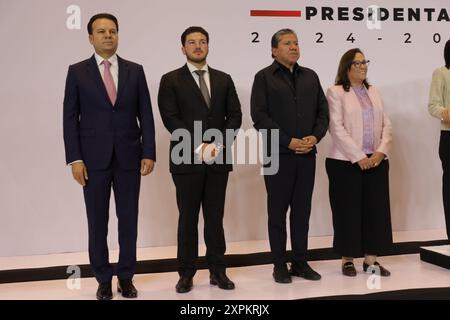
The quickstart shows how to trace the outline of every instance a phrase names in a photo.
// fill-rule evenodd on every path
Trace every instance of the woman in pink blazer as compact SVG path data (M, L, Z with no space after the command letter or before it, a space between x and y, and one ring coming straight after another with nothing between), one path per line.
M369 62L359 48L348 50L341 58L335 83L327 92L327 98L329 103L330 119L329 129L333 142L326 164L326 168L329 179L329 191L334 230L334 248L342 257L342 273L347 276L356 276L357 273L352 258L364 255L363 271L368 272L376 272L383 276L389 276L390 272L377 262L377 255L389 249L392 243L392 232L390 215L389 184L388 176L389 166L387 155L392 139L391 124L383 109L383 104L377 89L368 83L367 76Z

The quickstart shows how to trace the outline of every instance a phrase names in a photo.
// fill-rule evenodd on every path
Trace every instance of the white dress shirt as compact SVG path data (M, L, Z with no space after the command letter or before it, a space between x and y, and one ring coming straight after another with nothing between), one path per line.
M207 64L206 64L200 69L199 69L195 66L189 62L187 62L187 66L199 88L200 88L199 76L195 71L199 70L203 70L206 71L203 76L210 96L211 98L211 89L209 71ZM194 152L199 155L204 144L203 142L202 144L197 147ZM211 158L206 155L205 154L204 159L204 160L208 161L213 159ZM217 154L219 150L214 143L212 147L216 148L216 154Z
M206 64L200 69L199 69L195 66L189 62L187 62L187 65L191 73L191 74L199 87L200 89L199 76L195 71L199 70L203 70L206 71L203 76L210 96L211 97L210 81L209 70L207 64Z
M118 59L116 54L114 54L108 59L107 59L110 63L111 64L110 69L117 93L118 85L118 70L119 68L118 63ZM95 59L101 75L102 79L104 78L104 72L105 66L101 63L106 60L96 53L95 54Z

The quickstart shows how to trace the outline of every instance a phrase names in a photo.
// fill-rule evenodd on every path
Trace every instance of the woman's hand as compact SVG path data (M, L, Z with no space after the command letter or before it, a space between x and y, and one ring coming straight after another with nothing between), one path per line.
M368 159L371 161L372 165L372 167L376 167L381 164L381 160L382 162L386 155L380 152L374 152L370 158Z

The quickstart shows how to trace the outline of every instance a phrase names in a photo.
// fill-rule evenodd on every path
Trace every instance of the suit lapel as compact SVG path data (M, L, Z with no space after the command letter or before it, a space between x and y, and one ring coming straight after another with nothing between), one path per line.
M93 55L87 65L87 71L89 75L89 76L93 81L98 91L103 97L105 99L111 104L110 100L108 95L102 78L94 55Z
M201 92L199 87L193 77L186 63L182 70L184 78L185 78L186 82L190 88L188 89L194 92L194 93L201 102L204 108L209 109ZM210 78L210 82L211 84L211 80ZM211 100L211 104L212 106L212 102Z
M212 109L214 105L218 92L220 86L219 85L219 80L218 75L215 70L209 67L208 67L210 82L211 99L210 100L210 109Z
M360 104L359 100L353 88L350 87L349 92L347 92L342 89L344 95L344 99L343 108L348 109L356 109L356 113L350 112L351 116L350 115L349 121L351 122L356 121L354 122L362 125L356 125L352 131L354 132L351 135L355 141L358 146L362 146L363 140L363 128L362 123L363 119L362 108Z
M118 88L117 97L115 105L117 105L120 100L122 94L126 85L128 76L129 76L129 67L127 62L118 56L117 55L118 61Z
M362 116L362 108L358 98L356 94L356 93L353 88L350 88L349 94L348 96L350 99L351 100L349 104L348 105L357 107L361 114Z

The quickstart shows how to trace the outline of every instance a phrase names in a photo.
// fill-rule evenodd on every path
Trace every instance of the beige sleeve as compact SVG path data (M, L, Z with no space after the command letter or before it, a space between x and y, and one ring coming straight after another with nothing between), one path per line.
M440 70L441 69L436 69L433 73L429 96L428 110L431 115L441 120L442 120L441 114L445 108L443 103L444 95L444 76Z

